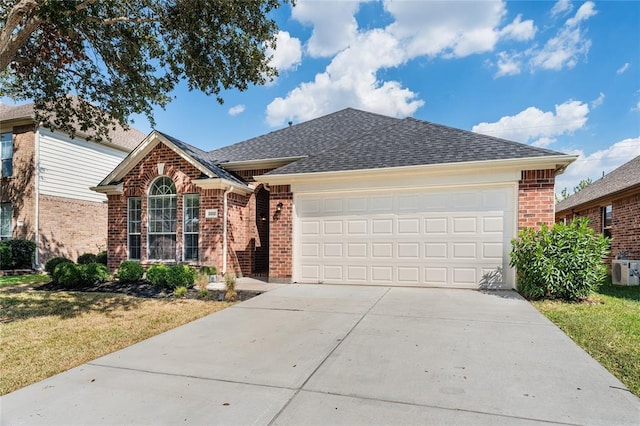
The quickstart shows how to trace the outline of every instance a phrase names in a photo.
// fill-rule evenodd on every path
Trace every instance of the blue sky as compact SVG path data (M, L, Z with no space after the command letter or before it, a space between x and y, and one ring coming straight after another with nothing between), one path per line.
M558 180L557 190L576 185L582 178L596 178L640 154L640 2L636 1L439 1L297 1L295 9L287 5L275 13L280 31L272 62L280 71L278 79L263 87L251 87L246 92L230 91L223 93L225 104L181 86L167 109L154 112L158 129L207 151L287 126L288 120L297 123L349 107L400 117L407 116L540 146L581 156ZM134 126L145 132L152 130L144 117L134 117Z

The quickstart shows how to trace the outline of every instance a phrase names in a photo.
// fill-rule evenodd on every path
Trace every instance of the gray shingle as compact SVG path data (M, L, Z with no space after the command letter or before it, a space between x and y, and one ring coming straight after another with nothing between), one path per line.
M614 170L607 175L589 185L580 191L559 202L556 206L556 211L561 212L575 207L579 205L599 199L635 186L640 186L640 155Z
M246 184L243 180L226 170L218 166L215 160L211 154L191 145L162 132L158 131L157 132L162 135L194 159L205 167L211 172L218 177L224 179L246 186Z
M361 132L350 140L344 140L338 145L270 172L272 174L308 173L368 169L421 165L538 157L564 154L558 152L484 135L410 118L406 118L376 131Z
M228 162L308 156L317 154L366 134L389 126L400 121L400 119L348 108L328 115L295 125L241 142L212 151L211 155L221 163Z

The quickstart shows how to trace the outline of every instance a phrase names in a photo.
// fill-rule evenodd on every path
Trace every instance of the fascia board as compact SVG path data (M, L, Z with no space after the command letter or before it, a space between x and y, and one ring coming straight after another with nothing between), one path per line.
M274 169L308 157L306 156L298 156L294 157L288 157L265 159L238 161L232 161L218 164L223 168L230 171L236 171L256 169Z
M552 169L562 171L579 157L575 155L556 155L558 156L535 157L531 158L467 162L411 166L353 170L309 173L261 175L254 178L257 182L273 185L279 185L320 181L333 181L374 178L384 174L385 178L398 177L405 175L414 175L418 174L424 176L442 175L460 173L471 174L479 172L494 171L516 171L538 169Z
M122 195L124 192L123 187L123 183L118 183L120 184L111 185L107 185L94 187L90 187L89 189L95 192L96 192L108 195Z
M225 190L229 188L229 187L233 188L234 192L241 193L245 195L252 193L253 189L225 179L221 178L209 178L207 179L196 179L192 180L193 184L203 189L214 189Z

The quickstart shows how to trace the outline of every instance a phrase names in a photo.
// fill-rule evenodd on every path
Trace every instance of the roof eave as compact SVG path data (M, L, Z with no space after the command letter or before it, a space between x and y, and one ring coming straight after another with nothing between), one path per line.
M261 159L240 161L231 161L218 164L225 169L231 171L251 170L268 169L275 169L299 160L306 158L308 156L294 156L290 157Z
M498 160L489 160L451 163L446 163L393 167L337 171L279 174L269 174L253 177L257 182L273 184L288 184L292 182L301 182L310 180L351 177L364 177L386 173L393 173L397 174L410 173L416 171L429 171L435 173L451 173L460 170L469 171L469 169L490 167L495 168L512 169L519 168L523 170L544 169L554 169L558 175L563 172L567 166L577 159L578 155L551 155L551 156Z
M561 209L560 210L556 209L556 214L562 213L575 210L577 208L582 209L600 205L606 200L612 200L616 199L623 198L636 192L636 191L640 191L640 183L637 183L614 192L608 193L604 195L581 202L569 205Z
M107 185L101 185L94 187L90 187L89 189L95 192L101 193L107 195L120 195L124 194L123 183L117 183L119 184Z
M242 185L223 178L208 178L204 179L195 179L191 182L202 189L211 189L226 190L230 188L232 189L232 192L240 193L246 195L253 193L253 189L247 186Z

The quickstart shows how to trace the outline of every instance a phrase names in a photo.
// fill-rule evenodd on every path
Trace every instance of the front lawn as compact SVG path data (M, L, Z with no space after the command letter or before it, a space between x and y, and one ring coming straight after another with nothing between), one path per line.
M624 287L605 284L584 303L571 303L555 301L538 301L532 302L536 308L559 327L580 346L620 380L636 395L640 397L640 287Z
M62 291L55 292L35 290L24 284L25 279L40 282L45 279L28 276L21 280L15 277L0 277L0 333L2 340L0 347L0 396L150 337L230 306L230 303L204 300L167 298L163 299L146 299L111 293L97 293Z

